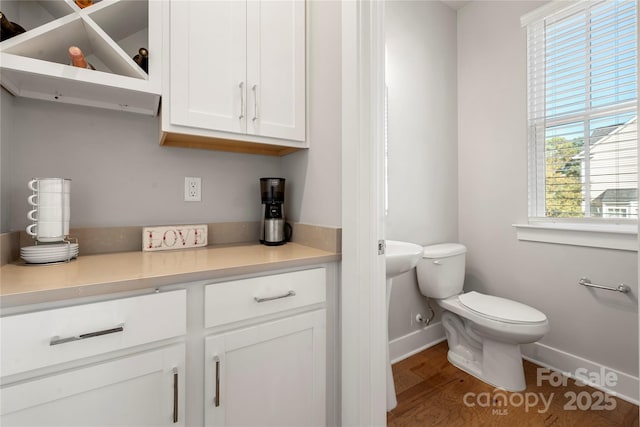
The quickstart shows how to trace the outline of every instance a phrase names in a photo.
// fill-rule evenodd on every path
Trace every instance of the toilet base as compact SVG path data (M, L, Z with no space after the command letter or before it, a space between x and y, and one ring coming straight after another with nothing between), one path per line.
M472 330L469 325L458 316L450 312L444 311L442 321L446 334L449 347L448 359L453 365L486 383L505 390L515 392L524 390L526 386L520 348L520 344L501 342L481 335Z

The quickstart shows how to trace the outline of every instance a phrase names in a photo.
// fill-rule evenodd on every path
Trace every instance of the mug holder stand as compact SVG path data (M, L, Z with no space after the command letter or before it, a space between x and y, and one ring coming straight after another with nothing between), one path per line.
M68 256L67 259L60 261L45 263L25 263L25 265L34 266L51 265L53 264L68 263L77 257L71 257L71 243L78 244L78 238L68 235L62 240L55 243L66 243L69 249L67 252ZM35 246L41 245L46 246L54 242L42 242L38 241L36 237L32 235L32 238L35 242Z

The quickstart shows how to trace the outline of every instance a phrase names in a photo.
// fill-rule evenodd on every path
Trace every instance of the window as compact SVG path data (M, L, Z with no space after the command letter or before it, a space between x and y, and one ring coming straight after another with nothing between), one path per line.
M529 200L529 215L531 219L578 222L590 221L623 223L638 221L637 115L637 41L636 2L607 0L572 3L556 2L550 6L522 18L527 30L528 54Z

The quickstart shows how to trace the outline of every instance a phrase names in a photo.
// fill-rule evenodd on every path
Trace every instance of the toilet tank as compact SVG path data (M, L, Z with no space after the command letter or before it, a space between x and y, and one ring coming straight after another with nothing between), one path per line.
M465 273L465 260L466 248L464 245L456 243L446 243L430 246L425 246L423 252L423 257L419 261L417 265L417 277L420 290L422 294L428 297L438 299L444 299L462 292Z

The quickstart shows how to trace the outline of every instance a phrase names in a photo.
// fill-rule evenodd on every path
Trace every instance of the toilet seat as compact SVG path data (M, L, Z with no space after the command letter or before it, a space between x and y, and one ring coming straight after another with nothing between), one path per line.
M463 306L481 316L494 320L507 323L518 324L522 324L539 323L547 321L545 314L536 309L521 303L507 299L484 294L474 291L458 295L458 299Z

